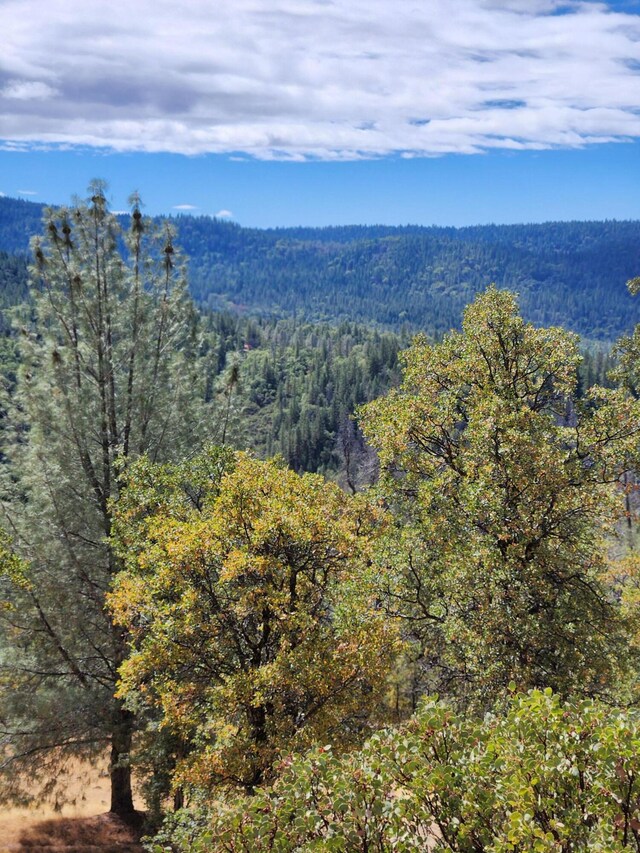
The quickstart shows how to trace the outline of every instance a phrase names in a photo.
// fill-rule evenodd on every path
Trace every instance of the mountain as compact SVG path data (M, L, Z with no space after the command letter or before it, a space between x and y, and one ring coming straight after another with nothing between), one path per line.
M201 306L251 315L294 317L314 322L356 321L390 328L423 329L437 336L459 324L464 306L491 282L519 293L523 314L534 323L542 325L560 324L592 340L611 341L640 322L640 300L633 300L626 291L625 281L640 271L640 221L560 222L531 225L493 225L462 228L361 226L318 228L252 229L206 217L180 216L171 218L178 232L178 242L189 257L189 276L192 293ZM4 270L12 255L26 253L29 236L40 231L41 204L0 197L0 252L6 252L4 264L0 255L0 284L6 289Z

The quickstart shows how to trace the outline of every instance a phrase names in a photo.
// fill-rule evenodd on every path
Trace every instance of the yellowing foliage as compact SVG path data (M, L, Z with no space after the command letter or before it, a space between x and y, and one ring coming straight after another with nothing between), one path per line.
M371 544L384 523L383 515L361 496L350 497L318 476L299 476L275 462L260 462L241 452L229 461L218 482L211 480L200 501L182 500L184 476L172 478L158 470L163 487L154 491L152 469L141 467L131 475L132 501L123 500L117 535L128 566L109 601L115 618L131 632L134 648L121 669L120 695L161 710L162 725L180 735L189 754L179 764L176 780L203 788L223 783L251 788L265 780L278 757L320 739L343 745L362 739L398 646L397 634L376 606L370 567Z

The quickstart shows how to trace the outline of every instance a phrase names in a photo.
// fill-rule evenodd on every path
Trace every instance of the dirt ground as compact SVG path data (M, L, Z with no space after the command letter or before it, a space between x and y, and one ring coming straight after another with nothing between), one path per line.
M24 851L48 853L135 853L142 850L133 832L109 813L109 781L107 775L92 767L87 775L87 767L79 766L77 774L73 776L68 796L69 802L57 810L52 806L4 809L0 811L0 853L20 853Z

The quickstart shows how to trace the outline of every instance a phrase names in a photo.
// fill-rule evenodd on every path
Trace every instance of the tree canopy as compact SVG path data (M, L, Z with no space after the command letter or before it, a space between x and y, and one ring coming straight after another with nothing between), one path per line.
M121 669L120 693L132 707L146 703L161 710L161 725L175 732L189 746L175 778L191 786L209 788L224 784L252 790L271 776L276 760L323 737L344 745L361 739L376 714L376 701L398 646L396 631L377 606L369 565L372 543L382 518L363 496L349 496L317 475L298 475L275 462L260 462L240 452L220 478L203 491L183 486L194 478L202 484L201 464L210 471L210 456L173 473L137 465L131 469L128 489L118 511L118 540L127 568L120 574L110 604L118 623L124 625L132 638L134 648Z
M452 332L437 346L419 338L406 354L403 384L361 410L362 427L379 453L382 468L381 491L398 521L381 559L384 572L391 572L386 591L391 611L404 618L411 634L418 639L420 660L428 683L491 704L497 692L513 680L520 689L549 686L555 689L592 693L609 684L625 658L627 630L603 578L608 565L607 542L621 513L618 479L637 459L640 413L637 402L623 390L591 389L584 401L576 400L578 353L576 337L559 328L535 329L519 316L514 295L491 288L466 310L461 332Z

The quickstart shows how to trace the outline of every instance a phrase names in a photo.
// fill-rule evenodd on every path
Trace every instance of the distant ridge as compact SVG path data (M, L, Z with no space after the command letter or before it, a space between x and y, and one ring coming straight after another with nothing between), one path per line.
M590 339L609 341L630 330L640 319L640 301L627 295L625 282L640 271L640 221L552 222L541 224L471 226L463 228L410 226L351 226L254 229L215 219L182 215L171 218L178 231L178 242L189 257L189 283L195 299L206 308L332 323L347 320L398 328L424 329L436 336L459 324L464 306L491 282L518 291L524 316L538 325L560 324ZM2 196L0 200L0 250L12 255L26 253L30 236L40 232L43 205Z

